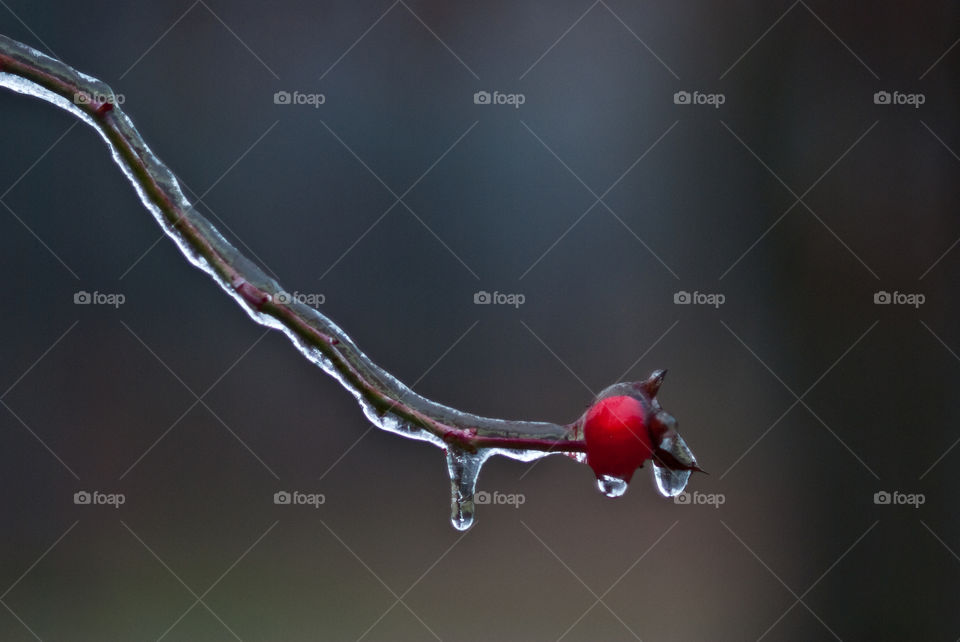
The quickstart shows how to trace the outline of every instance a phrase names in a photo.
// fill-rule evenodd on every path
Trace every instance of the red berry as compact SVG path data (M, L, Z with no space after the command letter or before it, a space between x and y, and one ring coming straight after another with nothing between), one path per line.
M637 468L641 467L646 460L651 458L654 449L646 420L645 408L637 398L629 396L614 396L600 400L589 409L583 420L583 428L588 464L599 478L604 475L615 477L628 482Z

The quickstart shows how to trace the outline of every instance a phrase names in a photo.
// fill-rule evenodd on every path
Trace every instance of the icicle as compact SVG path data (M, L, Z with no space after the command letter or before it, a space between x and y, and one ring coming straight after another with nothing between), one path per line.
M450 448L447 452L447 465L451 483L451 523L457 530L464 531L470 528L473 524L475 506L474 501L477 479L483 464L489 456L489 453L469 453L458 449Z
M691 470L673 470L656 465L654 465L655 477L657 487L660 493L666 497L672 497L681 493L685 488L691 474Z
M658 490L664 497L674 497L684 490L691 474L691 470L677 470L658 465L654 461L654 476ZM661 443L660 448L666 452L678 462L687 466L696 467L696 460L685 442L680 435L674 432L669 436L665 437Z

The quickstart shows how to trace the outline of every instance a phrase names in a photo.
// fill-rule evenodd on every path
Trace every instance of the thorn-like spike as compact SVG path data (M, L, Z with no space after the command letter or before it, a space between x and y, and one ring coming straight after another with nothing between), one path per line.
M640 387L649 394L651 398L655 398L667 373L667 369L658 369L653 371L649 377L644 381L640 383Z

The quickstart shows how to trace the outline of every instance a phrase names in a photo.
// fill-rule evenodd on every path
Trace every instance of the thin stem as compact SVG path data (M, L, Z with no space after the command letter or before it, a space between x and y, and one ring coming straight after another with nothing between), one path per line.
M117 103L115 93L105 84L12 39L0 35L0 85L42 99L68 111L93 127L105 140L115 161L130 181L145 206L191 262L209 274L257 323L283 331L303 355L333 376L357 398L369 419L380 427L418 439L471 452L489 448L516 458L531 458L522 451L545 453L585 452L585 443L577 436L576 423L567 425L488 418L459 411L422 397L374 363L357 347L345 332L320 312L287 296L278 283L236 249L186 198L174 174L154 155Z

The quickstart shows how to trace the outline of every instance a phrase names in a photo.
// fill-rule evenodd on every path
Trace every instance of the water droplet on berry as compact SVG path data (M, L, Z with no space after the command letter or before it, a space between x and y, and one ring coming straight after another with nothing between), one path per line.
M623 495L626 491L628 487L628 482L622 479L608 475L600 475L597 480L597 486L601 493L609 497L618 497Z

